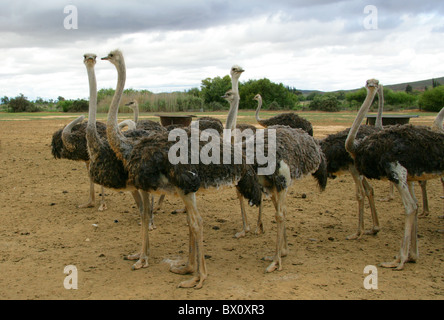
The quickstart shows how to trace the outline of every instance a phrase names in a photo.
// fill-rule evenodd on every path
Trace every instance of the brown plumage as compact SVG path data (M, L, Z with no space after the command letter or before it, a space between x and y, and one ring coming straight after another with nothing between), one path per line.
M86 135L85 137L86 131L87 122L83 122L76 125L72 128L71 134L69 134L69 141L71 146L67 148L64 144L62 137L62 132L64 128L60 129L53 133L51 144L51 152L55 159L65 159L77 161L82 161L86 162L89 161L89 156L87 148ZM97 122L97 128L98 134L102 137L106 137L106 125L101 122Z
M309 135L313 136L313 128L311 123L307 120L292 112L282 113L276 116L272 117L268 119L260 119L259 112L262 106L262 98L260 94L257 94L253 99L258 101L258 106L256 110L256 114L255 114L257 122L261 125L266 128L270 126L277 125L283 125L288 126L292 128L299 128L303 130L309 134Z
M254 133L255 133L257 128L254 125L245 123L239 123L237 124L236 125L236 129L239 129L241 131L245 131L243 130L249 129Z
M346 149L355 161L355 166L359 173L370 179L387 179L394 183L398 190L405 208L406 217L403 237L399 256L392 262L384 263L380 266L395 268L399 270L403 269L406 262L415 261L418 257L417 234L417 218L418 210L411 183L415 181L426 180L444 176L444 132L441 127L444 115L444 108L439 112L434 124L435 130L425 127L406 125L391 126L364 138L356 142L357 131L370 106L379 83L376 79L367 80L367 96L351 128L345 144Z
M282 263L281 258L287 255L288 248L285 229L286 203L286 196L287 190L294 180L298 180L310 174L314 176L321 190L325 189L327 181L326 160L319 145L314 138L302 129L297 129L282 125L275 125L263 130L263 141L259 139L259 130L256 130L254 140L249 139L247 142L242 144L245 155L248 159L248 149L253 141L255 150L253 167L258 175L258 180L262 187L263 192L270 196L274 205L276 211L275 215L277 224L277 238L275 255L268 259L272 261L265 271L270 272L282 269ZM229 89L223 97L233 106L236 102L236 93ZM263 152L268 155L268 163L261 165L257 156L257 149L263 148ZM265 168L269 168L270 172L259 172ZM274 147L275 149L274 158L269 158L272 153ZM259 222L261 219L261 206L259 212ZM269 166L274 164L274 168Z
M277 238L275 255L268 259L272 261L265 271L269 272L282 269L282 263L281 258L287 255L288 251L288 247L285 230L286 204L286 193L293 180L298 180L310 174L315 177L321 190L325 189L327 181L326 162L325 158L319 145L309 134L301 129L296 129L285 126L272 126L265 130L265 146L269 145L269 134L273 129L276 135L276 167L273 173L268 175L260 175L258 178L266 194L270 195L276 210L277 234ZM268 153L269 148L267 146L264 150ZM255 163L256 171L260 166Z
M76 119L65 127L54 132L51 142L51 152L55 159L66 159L76 161L84 161L89 173L90 160L87 148L86 133L86 129L87 123L85 122L77 123L80 120ZM90 180L89 201L78 206L80 208L93 207L95 203L95 197L94 182ZM99 122L96 123L99 136L103 137L106 136L106 124ZM104 190L102 186L102 200L98 211L103 211L106 207L104 200ZM73 125L76 122L77 124Z
M178 273L195 273L193 278L180 284L183 287L201 287L207 276L203 244L203 230L202 219L196 207L195 191L199 189L212 186L233 185L239 184L240 192L245 192L245 197L254 203L255 195L259 195L258 200L260 203L260 187L256 180L256 188L252 188L250 182L248 190L243 189L240 182L244 179L257 179L251 166L246 166L244 162L238 165L210 164L172 164L167 154L174 141L168 141L169 133L157 133L139 140L135 143L123 136L118 129L117 122L117 116L119 103L124 86L126 70L123 54L119 51L114 49L105 59L114 64L118 72L118 85L109 109L107 124L107 135L110 146L128 170L130 180L139 191L150 192L159 190L163 193L177 193L184 202L187 210L190 238L189 260L185 267L173 267L169 270ZM142 223L142 231L146 238L148 244L148 234L146 230L146 225ZM186 142L189 146L190 140L187 135ZM259 190L256 194L253 190Z

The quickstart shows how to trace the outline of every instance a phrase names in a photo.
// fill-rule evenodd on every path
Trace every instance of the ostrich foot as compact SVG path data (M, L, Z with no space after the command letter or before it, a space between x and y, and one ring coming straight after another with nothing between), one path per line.
M405 263L410 262L414 263L415 261L416 263L416 259L410 257L404 261L400 261L402 260L399 258L397 258L391 262L383 262L379 265L382 267L387 268L394 268L394 270L399 271L404 269L404 267Z
M428 216L429 215L429 211L424 210L422 213L418 214L418 218L423 218Z
M190 279L182 282L177 286L180 288L193 288L198 289L202 288L203 284L204 281L206 277L195 276Z
M150 222L149 225L149 231L154 231L152 230L156 229L158 228L154 225L155 224Z
M358 240L362 239L363 235L377 235L380 230L380 228L375 226L373 228L369 230L365 230L364 232L360 231L346 237L346 240Z
M180 266L171 265L170 269L169 270L174 273L183 275L192 273L195 271L193 267L192 267L188 264Z
M98 211L102 212L106 210L107 210L107 207L106 203L101 203L101 204L98 209Z
M76 206L79 208L91 208L95 206L95 205L94 201L90 201L87 203Z
M272 262L265 270L266 273L270 273L276 270L281 271L282 269L282 265L281 258L277 258L276 260L274 259L272 259Z
M258 223L256 227L255 232L256 235L263 234L265 233L264 227L262 222L261 222L259 223Z
M131 270L137 270L143 268L145 268L149 266L148 260L148 256L144 254L136 254L132 255L129 255L124 258L126 260L138 260L131 268Z
M250 227L248 225L246 228L241 231L237 232L234 236L236 238L241 238L246 236L246 233L250 231Z
M359 231L360 232L357 232L353 234L346 237L346 240L360 240L362 237L363 233Z

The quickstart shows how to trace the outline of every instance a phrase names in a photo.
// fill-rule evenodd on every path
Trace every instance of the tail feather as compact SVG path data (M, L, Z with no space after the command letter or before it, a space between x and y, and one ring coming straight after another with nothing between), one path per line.
M324 191L326 187L327 183L328 174L327 169L327 163L325 155L321 152L321 162L317 170L312 175L317 181L319 187L321 191Z
M250 167L249 167L238 182L236 186L237 190L242 194L242 196L248 200L250 206L258 206L261 204L262 194L262 188L258 181L257 176L254 170Z

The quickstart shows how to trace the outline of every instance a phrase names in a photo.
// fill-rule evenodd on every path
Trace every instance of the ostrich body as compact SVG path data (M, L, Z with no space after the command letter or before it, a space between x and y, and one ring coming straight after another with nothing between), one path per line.
M87 148L86 135L85 137L87 122L82 122L83 118L77 118L65 127L54 132L51 143L51 152L55 159L66 159L76 161L83 161L89 172L89 164L90 160ZM95 203L95 199L94 182L90 178L90 189L88 202L77 207L81 208L94 207ZM98 134L102 137L106 136L106 125L101 122L97 122L97 126ZM99 207L99 211L102 211L106 209L106 205L104 199L104 190L102 186L101 191L101 203Z
M276 116L264 120L259 117L259 112L262 106L262 98L260 94L257 94L253 99L258 101L258 106L256 110L255 116L258 123L264 127L268 127L274 125L284 125L288 126L292 128L299 128L305 131L310 135L313 136L313 128L311 123L307 120L303 118L292 112L282 113Z
M276 139L276 169L271 175L258 175L258 179L263 188L265 194L270 195L275 208L275 217L277 224L277 231L276 250L273 257L267 257L266 260L272 260L271 264L266 268L266 272L270 272L282 269L282 263L281 258L288 254L288 247L287 243L285 222L287 209L286 204L286 197L287 191L294 180L299 180L310 174L315 177L321 190L325 189L327 180L326 163L325 158L319 145L310 135L301 129L296 129L285 126L272 126L265 130L265 146L268 146L269 132L275 129Z
M176 142L168 140L169 133L157 132L149 136L141 138L137 143L128 139L121 134L117 126L117 118L118 106L120 97L115 95L110 107L107 122L107 134L109 143L119 159L121 159L128 170L130 180L137 189L152 193L167 193L178 194L184 202L187 212L190 236L190 249L188 263L183 267L171 267L171 271L177 273L194 273L193 278L180 284L181 287L192 287L201 288L207 276L206 266L203 251L203 238L202 219L197 209L195 194L199 189L229 185L234 185L254 204L260 204L260 187L253 169L245 164L245 158L241 164L204 164L200 162L196 164L171 164L168 154L170 149ZM118 92L123 91L125 68L124 58L120 51L114 50L105 59L114 64L118 72ZM192 129L183 132L188 131L185 143L189 146L191 142L189 135ZM188 162L192 156L189 147ZM199 151L203 144L199 141ZM222 144L220 150L224 150Z
M130 191L139 209L142 220L142 225L146 225L147 229L143 228L142 233L143 239L141 253L137 255L127 257L133 260L139 259L131 268L136 269L148 266L148 250L149 244L147 231L149 227L148 212L150 205L148 194L138 191L128 180L128 173L121 160L117 158L106 137L100 137L97 132L96 124L97 92L97 87L94 69L96 58L96 54L84 54L84 63L87 69L90 89L90 99L88 123L86 131L86 136L88 152L90 156L90 162L89 173L92 180L96 183L111 189L117 190ZM150 133L143 130L133 130L124 132L127 139L137 139ZM119 95L119 87L115 90Z
M320 141L321 148L327 160L327 172L330 178L334 178L344 172L349 171L354 180L356 189L356 196L358 203L358 228L357 232L347 237L347 239L359 239L365 234L375 234L379 232L380 228L374 198L374 193L373 189L365 177L359 174L355 168L353 160L345 148L345 142L349 132L350 128L328 136ZM364 221L363 217L364 213L364 197L368 198L372 216L373 226L371 230L365 231L364 228ZM360 140L380 130L373 126L362 125L357 134L357 139Z
M277 224L277 238L275 256L265 258L272 261L270 265L265 270L269 272L282 269L282 263L281 258L287 255L288 249L285 229L286 201L286 194L288 189L294 180L299 180L310 174L315 177L321 190L325 189L327 181L326 160L324 155L319 145L313 137L303 130L280 125L275 125L263 130L264 134L264 150L268 155L270 145L274 145L275 149L275 169L271 174L265 175L259 175L259 167L256 156L254 167L258 175L258 179L264 193L270 195L276 211L275 216ZM231 89L223 96L231 104L235 102L235 94ZM260 228L262 211L260 206L258 222L258 228ZM252 141L247 139L247 143L242 144L244 152L246 152L247 144ZM275 134L275 141L270 140L269 134ZM255 137L257 138L260 131L256 131ZM258 145L258 141L254 141L256 149ZM246 219L243 215L244 227L244 231Z
M405 210L406 217L403 237L399 256L392 262L382 263L382 267L389 267L402 270L406 262L414 261L418 258L417 235L417 218L418 210L411 183L415 181L421 181L444 176L444 133L441 128L444 115L444 107L439 113L434 123L433 130L427 127L408 125L397 125L388 127L361 140L356 142L356 135L360 125L368 110L378 87L378 80L371 79L366 82L367 96L351 128L345 144L346 149L355 161L355 167L359 173L370 179L387 179L393 183L399 191Z

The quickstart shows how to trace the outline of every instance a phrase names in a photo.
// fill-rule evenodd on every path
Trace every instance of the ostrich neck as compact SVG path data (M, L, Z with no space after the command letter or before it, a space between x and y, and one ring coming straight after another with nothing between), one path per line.
M260 97L258 100L258 106L256 110L255 117L257 122L259 123L263 120L261 118L260 120L259 113L260 109L261 111L262 104L262 100Z
M126 71L124 62L122 61L120 65L116 66L118 74L117 86L109 109L107 123L107 129L106 129L108 141L111 147L117 156L120 160L125 161L125 157L128 153L130 146L127 140L123 135L118 127L117 118L118 113L118 109L124 89L126 77Z
M444 106L440 111L435 119L435 120L432 126L432 130L439 132L444 133L443 125L444 115Z
M375 127L379 129L381 129L383 128L382 121L382 117L384 101L383 86L381 85L379 85L378 92L378 109L377 116L375 122Z
M235 98L230 104L230 110L229 110L226 122L225 129L229 129L234 130L236 127L236 122L238 110L239 102L239 97L235 97Z
M360 126L375 96L378 88L370 87L367 91L367 95L354 121L351 127L345 143L346 150L350 153L353 158L355 157L355 139Z
M236 123L238 111L240 96L239 98L238 85L238 80L240 80L236 77L232 77L232 90L234 94L235 98L234 97L233 103L230 103L230 109L228 113L225 128L228 129L234 130L236 127Z
M136 123L138 122L139 114L139 110L138 105L135 105L134 109L133 107L134 117L134 122Z
M71 122L67 125L65 127L62 132L62 136L61 136L64 146L69 150L74 150L76 146L75 145L71 143L70 139L72 131L72 128L76 125L80 123L84 120L84 115L80 116L76 119Z
M97 98L97 84L95 75L94 66L87 66L87 70L89 82L90 95L89 102L89 107L88 122L86 130L86 137L88 146L88 150L91 152L98 149L96 148L100 145L100 140L98 135L96 126Z

